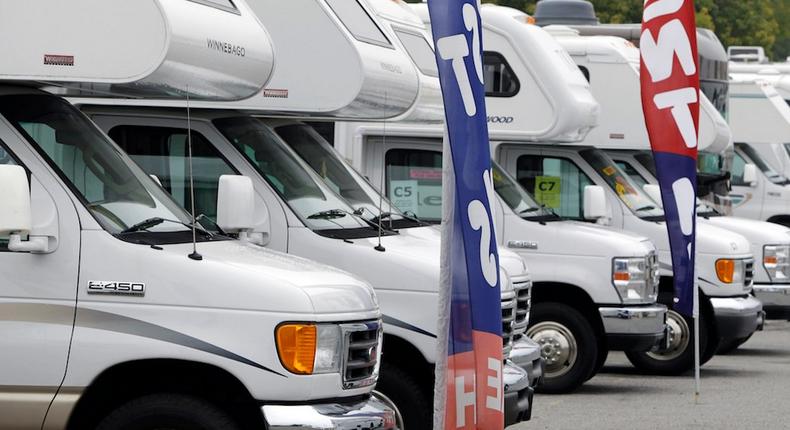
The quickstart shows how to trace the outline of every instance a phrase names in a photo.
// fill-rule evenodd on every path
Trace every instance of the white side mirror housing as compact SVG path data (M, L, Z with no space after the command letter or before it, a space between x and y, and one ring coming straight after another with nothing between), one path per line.
M757 165L749 163L744 165L743 182L747 184L752 187L757 186Z
M254 217L255 206L254 191L252 180L247 177L236 175L222 175L219 179L217 210L217 224L224 232L239 234L240 239L247 240L247 234L252 231L255 226Z
M658 207L663 208L663 203L661 193L660 186L655 184L644 184L643 189L650 198L655 201Z
M0 203L0 236L5 236L17 234L28 234L32 227L32 217L30 189L26 172L22 167L14 165L0 165Z
M597 220L606 217L606 203L605 190L600 186L590 185L585 187L584 192L584 218L588 220Z

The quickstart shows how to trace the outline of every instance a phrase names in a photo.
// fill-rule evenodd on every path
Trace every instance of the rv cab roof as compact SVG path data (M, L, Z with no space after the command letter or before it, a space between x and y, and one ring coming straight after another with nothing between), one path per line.
M542 29L529 23L529 16L517 9L487 4L480 8L483 27L484 71L486 86L486 106L489 122L489 133L492 139L524 141L547 141L578 142L597 124L598 104L591 95L587 81L562 47ZM426 5L413 5L424 20L429 20Z
M271 75L274 64L274 51L268 34L243 0L233 2L232 7L209 1L200 2L179 0L69 0L38 0L15 2L0 2L0 32L9 43L0 44L0 55L4 60L0 72L0 81L43 87L54 85L61 87L61 93L90 95L94 96L182 98L188 93L192 99L217 100L236 100L251 96L260 90Z
M399 49L407 54L413 63L419 79L419 93L412 106L407 112L392 120L396 121L419 122L440 122L444 120L444 109L432 37L415 11L404 2L399 0L365 0L378 19L386 33Z
M559 43L568 50L576 64L588 71L593 95L601 105L600 125L592 130L585 141L590 144L600 148L613 149L649 149L650 145L648 135L644 123L640 92L639 67L639 50L631 43L621 38L609 36L580 36L569 32L564 28L546 27L549 32L554 35ZM699 148L717 152L723 151L731 144L730 132L726 122L721 115L704 95L700 92L700 111Z

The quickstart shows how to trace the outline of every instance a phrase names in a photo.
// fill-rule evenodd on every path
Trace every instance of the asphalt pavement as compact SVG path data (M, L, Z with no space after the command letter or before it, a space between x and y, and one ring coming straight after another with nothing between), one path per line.
M790 323L783 321L769 321L764 331L757 333L737 350L727 355L717 355L702 368L701 396L695 401L693 373L677 377L641 376L622 353L611 353L603 370L574 393L567 395L536 395L533 417L531 421L507 428L510 430L535 429L784 429L790 429Z

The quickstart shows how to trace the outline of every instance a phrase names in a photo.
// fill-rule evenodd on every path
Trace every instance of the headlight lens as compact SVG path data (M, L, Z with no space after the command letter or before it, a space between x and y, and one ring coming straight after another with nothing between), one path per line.
M623 303L649 303L654 302L657 298L658 272L658 265L657 260L653 254L646 257L624 258L615 258L613 262L612 277L613 283Z
M718 259L715 264L716 272L718 277L721 282L729 284L739 284L744 282L745 264L745 260L723 259Z
M288 323L280 325L276 331L276 337L278 353L283 366L291 372L297 374L338 373L340 366L340 353L342 342L342 337L340 327L333 324Z
M787 282L790 278L790 245L768 245L764 247L763 258L763 265L772 281L777 282Z

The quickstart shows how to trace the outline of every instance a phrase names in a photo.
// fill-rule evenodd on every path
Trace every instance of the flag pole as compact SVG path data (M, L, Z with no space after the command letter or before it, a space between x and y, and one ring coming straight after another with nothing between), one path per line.
M695 356L695 404L698 404L700 395L701 387L700 366L701 368L700 343L700 327L699 296L699 286L696 277L696 269L695 272L694 279L693 302L694 316L693 320L694 322Z

